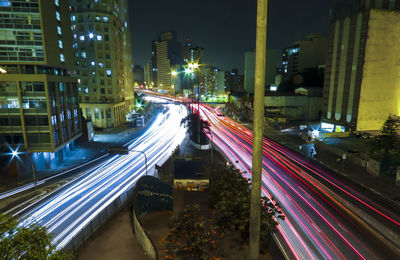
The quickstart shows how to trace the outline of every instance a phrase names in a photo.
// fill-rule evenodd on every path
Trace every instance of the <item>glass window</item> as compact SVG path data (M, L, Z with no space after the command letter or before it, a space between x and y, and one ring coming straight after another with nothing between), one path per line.
M101 41L102 40L102 36L101 35L97 35L97 40Z
M95 108L94 111L95 118L99 118L99 109L97 108Z
M86 58L86 52L84 51L82 51L81 56L82 58Z
M95 61L91 61L91 65L94 66L95 66L96 62L95 64Z
M84 89L84 93L87 94L89 93L89 89L87 87Z
M85 36L81 35L83 36L80 36L80 40L83 41L85 40Z
M63 54L60 54L60 60L61 62L65 62L65 58Z
M71 21L76 21L76 16L74 15L71 16Z
M59 22L61 19L60 14L57 10L56 12L56 18Z
M109 69L107 71L106 69L106 74L107 76L111 76L112 71Z
M59 49L60 47L62 50L63 46L63 42L60 40L58 40Z
M106 16L104 16L103 19L104 22L108 22L109 20L110 19Z
M57 33L60 35L62 35L62 31L60 26L57 26Z
M59 6L59 0L56 0L54 1L56 6Z

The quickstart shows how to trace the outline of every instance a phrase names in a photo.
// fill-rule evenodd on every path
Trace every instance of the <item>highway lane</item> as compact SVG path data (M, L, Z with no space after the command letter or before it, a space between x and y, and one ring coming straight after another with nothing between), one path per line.
M396 231L399 227L399 217L395 214L378 205L355 190L331 176L315 165L281 146L265 138L263 148L263 193L279 202L287 219L280 223L278 236L288 258L299 259L389 259L394 256L394 252L388 252L386 245L382 245L382 241L374 241L366 235L367 225L360 228L360 224L345 202L349 200L357 206L381 220ZM252 132L224 116L218 116L221 112L205 105L201 105L201 115L211 123L212 137L213 142L235 166L247 172L247 176L251 177Z
M167 105L165 112L160 114L146 132L141 136L128 145L130 151L128 155L115 155L84 176L59 190L53 195L32 208L32 206L26 206L20 212L23 220L20 225L25 225L34 222L47 227L49 231L54 234L53 243L59 248L63 247L84 227L94 218L108 205L134 185L137 180L145 173L145 162L144 155L138 151L145 151L148 161L148 169L152 168L163 156L170 154L183 139L187 131L180 125L180 121L187 113L186 107L179 105Z

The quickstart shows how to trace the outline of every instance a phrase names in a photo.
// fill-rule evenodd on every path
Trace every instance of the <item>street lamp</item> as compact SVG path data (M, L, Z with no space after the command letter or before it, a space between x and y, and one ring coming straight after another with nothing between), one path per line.
M146 175L148 175L147 164L147 157L144 151L134 150L129 150L133 152L138 152L143 154L145 158L145 163Z

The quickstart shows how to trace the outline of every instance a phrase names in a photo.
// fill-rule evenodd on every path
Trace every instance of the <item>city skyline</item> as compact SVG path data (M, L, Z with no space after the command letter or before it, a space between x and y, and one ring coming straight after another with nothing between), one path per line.
M133 63L144 67L151 54L151 41L155 39L160 32L174 30L178 33L178 38L182 43L189 38L194 44L204 47L204 63L211 64L226 71L237 67L242 74L244 69L244 53L251 50L255 45L256 1L241 6L240 1L229 1L225 0L215 3L209 0L203 1L201 5L196 7L196 11L191 14L191 2L179 0L172 2L165 2L160 1L152 2L129 3L133 53ZM328 36L329 24L332 14L331 10L336 2L345 2L341 0L320 1L316 0L307 1L303 0L299 1L283 0L269 3L269 10L267 44L268 48L280 50L296 41L304 40L308 34L315 32L321 32L324 36ZM152 17L144 10L151 10ZM205 13L207 18L203 19ZM158 8L153 7L158 4Z

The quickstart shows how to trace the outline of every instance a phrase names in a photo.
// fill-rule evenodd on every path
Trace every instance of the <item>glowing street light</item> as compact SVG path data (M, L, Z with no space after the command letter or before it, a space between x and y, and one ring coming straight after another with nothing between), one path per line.
M20 157L18 155L21 153L19 152L18 151L19 147L18 147L14 150L10 147L9 147L11 151L11 153L8 153L12 156L11 161L14 157L18 157L16 158Z
M193 69L189 67L190 68L185 68L185 72L184 70L185 74L192 74L193 73Z
M199 65L198 63L190 63L189 62L188 67L192 69L196 69L200 66Z
M0 73L4 73L4 74L8 72L4 69L0 67Z
M178 72L177 74L177 70L176 72L175 70L171 72L172 77L173 76L177 76Z

